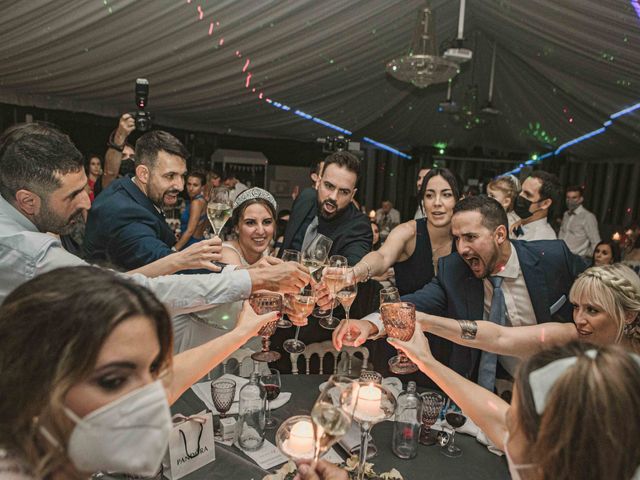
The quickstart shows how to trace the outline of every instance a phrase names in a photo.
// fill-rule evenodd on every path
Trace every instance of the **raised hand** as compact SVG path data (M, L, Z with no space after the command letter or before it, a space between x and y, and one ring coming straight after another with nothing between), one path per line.
M337 328L333 332L332 338L334 347L338 350L341 350L343 343L343 338L347 332L347 328L354 332L358 331L358 335L352 346L360 346L367 340L370 335L377 333L377 328L370 322L366 320L357 320L351 319L347 322L343 319Z
M395 347L403 351L408 358L417 365L425 363L428 360L432 358L432 355L427 337L423 332L420 323L416 322L414 333L411 339L405 342L399 340L395 338L388 338L387 341Z

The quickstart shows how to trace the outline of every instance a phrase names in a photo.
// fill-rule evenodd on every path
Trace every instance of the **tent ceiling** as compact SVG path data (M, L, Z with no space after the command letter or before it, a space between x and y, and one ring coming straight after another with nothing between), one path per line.
M466 45L474 50L474 61L464 65L453 85L454 99L460 104L468 84L478 83L480 104L486 102L492 41L498 44L494 105L504 113L485 127L467 131L436 109L447 93L445 84L421 90L388 77L383 69L386 61L406 53L419 8L425 4L417 0L376 0L206 1L97 0L77 2L40 0L27 2L0 2L0 102L72 110L112 116L134 109L132 80L142 75L151 81L149 106L157 122L178 127L228 133L308 140L334 132L258 99L258 93L353 131L355 137L366 136L403 148L442 141L457 147L481 146L504 151L547 152L539 132L543 131L558 144L600 127L610 114L640 101L640 20L628 0L467 0ZM619 119L606 133L573 148L572 153L592 157L632 155L638 144L638 114ZM439 43L455 37L459 1L433 0ZM250 89L244 86L250 71ZM248 59L247 72L241 72Z

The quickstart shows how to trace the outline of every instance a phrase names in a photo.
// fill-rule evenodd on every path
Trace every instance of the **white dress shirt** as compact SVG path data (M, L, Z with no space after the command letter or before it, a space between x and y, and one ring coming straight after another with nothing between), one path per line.
M592 257L596 246L601 240L598 229L598 224L595 215L587 210L580 204L573 212L567 210L564 214L559 234L559 239L564 240L571 252L577 255L585 257Z
M0 302L4 301L8 294L20 285L40 274L62 267L85 266L89 264L64 249L57 237L38 231L34 224L0 196ZM173 315L198 311L216 305L241 300L250 296L252 286L249 274L246 270L230 271L226 270L218 274L170 275L153 278L149 278L141 274L125 275L133 281L150 289L165 305Z
M546 217L527 224L522 224L521 227L524 233L524 234L516 238L519 240L531 241L538 240L556 240L557 238L556 234L552 227L548 223Z

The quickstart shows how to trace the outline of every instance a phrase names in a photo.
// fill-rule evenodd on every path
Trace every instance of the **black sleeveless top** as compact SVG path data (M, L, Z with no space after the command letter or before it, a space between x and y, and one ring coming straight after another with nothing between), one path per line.
M414 253L405 261L396 263L394 266L396 286L401 295L412 293L420 289L425 285L430 282L435 275L432 256L432 249L426 223L426 218L416 220L416 243Z

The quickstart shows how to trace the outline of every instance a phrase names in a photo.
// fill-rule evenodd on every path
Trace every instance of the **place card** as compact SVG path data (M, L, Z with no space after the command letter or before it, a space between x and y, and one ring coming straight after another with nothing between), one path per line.
M249 451L239 448L244 453L263 469L268 470L274 467L282 464L288 461L288 457L282 454L275 445L267 440L265 440L262 446L257 450L253 451Z

